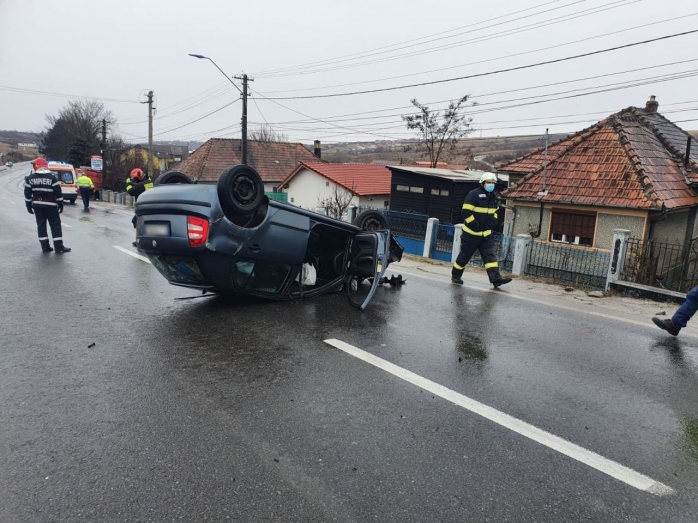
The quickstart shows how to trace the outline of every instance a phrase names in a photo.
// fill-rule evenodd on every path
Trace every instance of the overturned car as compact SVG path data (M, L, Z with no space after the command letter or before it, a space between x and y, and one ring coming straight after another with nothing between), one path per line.
M352 224L331 218L288 204L271 200L265 195L262 180L254 169L246 165L236 165L224 170L216 185L196 184L180 172L165 173L156 180L154 187L141 195L136 203L138 249L147 255L154 266L171 284L219 294L245 294L280 300L295 300L332 292L346 292L351 304L361 309L367 306L380 284L402 285L401 276L384 277L388 264L401 260L404 249L390 233L385 217L377 211L366 211L358 215Z

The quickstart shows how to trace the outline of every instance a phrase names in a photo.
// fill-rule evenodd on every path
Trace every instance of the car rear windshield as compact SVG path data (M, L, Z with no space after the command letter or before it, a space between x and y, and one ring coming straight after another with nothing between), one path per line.
M51 170L52 173L60 182L70 184L74 183L73 175L71 171L55 170Z
M239 261L235 263L235 285L248 291L270 293L276 293L280 291L289 273L291 266L282 264L272 264L263 262L245 261Z

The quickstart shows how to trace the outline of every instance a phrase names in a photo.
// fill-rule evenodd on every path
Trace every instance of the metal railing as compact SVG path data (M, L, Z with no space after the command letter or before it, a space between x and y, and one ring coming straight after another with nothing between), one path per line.
M378 211L386 217L390 228L391 234L417 240L424 240L426 234L428 221L429 217L427 215L382 209L365 207L357 207L357 215L363 211L370 210Z
M643 242L639 239L629 238L627 245L627 249L624 266L620 276L621 280L662 288L679 292L687 292L698 283L698 238L687 244L667 243L654 240Z
M541 241L532 241L529 249L528 262L524 274L532 276L552 279L559 282L573 284L577 286L598 289L604 289L611 256L611 252L576 247L565 245L556 245Z

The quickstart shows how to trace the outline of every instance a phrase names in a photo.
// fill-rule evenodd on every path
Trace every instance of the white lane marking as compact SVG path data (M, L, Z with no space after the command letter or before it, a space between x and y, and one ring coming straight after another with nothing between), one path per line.
M659 496L671 495L675 493L674 489L651 478L564 439L454 391L414 373L337 339L328 339L324 342L353 356L440 397L549 448L589 466L637 489Z
M66 223L62 223L62 226L69 227L67 228L71 228L74 227Z
M151 264L150 260L147 258L141 255L135 253L127 249L120 247L121 246L112 245L112 247L131 256L149 264Z
M500 293L504 296L545 306L554 307L574 312L579 312L590 315L624 322L657 330L655 326L649 322L644 322L620 317L605 313L586 310L555 303L510 293L511 291ZM453 286L450 282L445 281L441 278L428 276L403 270L396 267L390 267L388 270L392 272L406 274L411 276L441 283L445 285ZM493 289L489 287L464 284L459 287L486 292ZM681 335L694 335L691 333L682 331Z

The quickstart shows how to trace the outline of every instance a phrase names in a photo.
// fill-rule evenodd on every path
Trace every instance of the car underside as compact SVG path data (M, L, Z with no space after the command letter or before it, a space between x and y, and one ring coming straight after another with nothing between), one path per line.
M136 208L138 218L137 243L139 250L145 253L159 272L172 284L220 294L245 294L280 300L296 300L330 292L346 291L351 304L361 309L367 306L377 287L384 283L403 284L402 278L388 280L383 276L388 265L401 259L403 248L390 234L384 217L375 210L363 213L351 224L283 203L269 200L263 193L261 178L250 166L238 165L225 170L216 185L192 184L183 173L171 172L161 176L155 187L139 197Z

